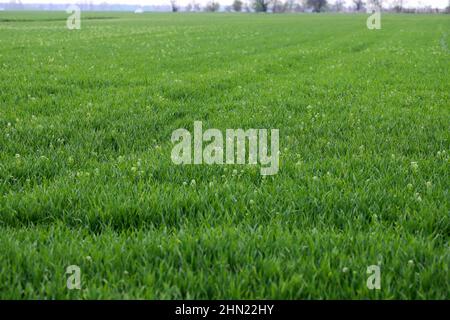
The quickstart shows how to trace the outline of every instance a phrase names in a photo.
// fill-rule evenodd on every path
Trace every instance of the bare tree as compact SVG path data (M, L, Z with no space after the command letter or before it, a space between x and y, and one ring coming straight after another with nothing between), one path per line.
M234 0L233 5L232 3L232 7L235 12L239 12L241 11L243 6L243 2L240 0Z
M393 3L393 8L395 12L399 13L403 11L404 3L406 1L402 0L394 0Z
M209 2L208 2L205 7L205 11L211 12L215 12L219 10L220 8L220 3L213 0Z
M373 8L374 7L379 8L381 9L383 4L383 0L368 0L367 3L368 6Z
M194 0L193 1L189 3L186 7L186 11L190 12L193 11L200 11L200 4L198 3Z
M322 9L326 7L327 3L327 0L307 0L307 5L313 9L313 12L318 12L322 11Z
M176 12L180 9L179 8L177 4L176 0L170 0L170 3L172 12Z
M254 0L253 3L253 10L254 8L256 12L267 12L267 11L269 8L269 6L272 2L272 0Z
M286 0L284 4L285 6L285 11L292 12L293 12L298 4L298 1L296 0Z
M273 0L272 3L272 12L277 13L281 13L286 12L288 7L288 3L286 2L284 3L280 0Z
M296 12L304 12L307 5L306 4L306 0L302 0L296 1L294 0L293 10Z
M344 7L344 5L345 1L343 0L336 0L333 6L333 9L338 12L339 12L343 11Z
M271 2L271 0L254 0L253 4L252 4L255 11L258 12L267 12L269 6Z
M354 3L356 7L356 11L362 11L364 7L365 3L363 0L353 0L353 4Z

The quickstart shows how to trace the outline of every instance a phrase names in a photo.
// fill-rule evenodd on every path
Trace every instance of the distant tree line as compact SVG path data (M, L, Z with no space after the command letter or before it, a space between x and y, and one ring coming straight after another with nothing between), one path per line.
M168 0L168 5L156 6L158 11L170 9L173 12L183 11L194 12L206 11L209 12L224 11L231 12L270 12L274 13L293 12L363 12L375 6L380 8L384 11L400 13L450 13L450 0L446 9L437 9L429 5L415 8L410 6L410 4L418 1L408 0L353 0L349 1L341 0L234 0L232 5L222 6L218 0L210 0L204 6L200 5L199 0L191 0L187 6L182 6L178 3L182 0ZM34 4L22 3L21 0L0 0L0 10L64 10L66 4L45 3L49 0L41 0L42 3ZM128 11L136 8L132 5L116 5L103 2L99 4L95 4L90 0L80 1L79 5L82 11L97 10L101 11L120 10ZM142 5L139 11L145 11ZM150 7L145 10L153 10L151 6Z
M353 0L350 6L343 0L246 0L236 0L230 5L223 8L217 0L211 0L203 7L194 0L185 7L185 11L201 11L214 12L222 10L229 12L270 12L274 13L295 12L363 12L368 8L377 7L385 11L401 13L431 13L442 12L441 10L429 6L418 8L412 8L407 6L408 0ZM175 12L179 10L175 0L171 0L172 11ZM450 13L450 0L447 8L443 11L447 13Z

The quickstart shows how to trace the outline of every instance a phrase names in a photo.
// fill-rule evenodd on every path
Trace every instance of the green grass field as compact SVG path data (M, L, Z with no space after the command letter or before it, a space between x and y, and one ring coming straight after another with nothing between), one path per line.
M0 12L0 299L130 299L208 298L337 299L449 299L450 170L450 17L446 15L382 15L382 30L367 30L366 15L158 14L82 13L81 30L66 30L66 13ZM276 128L280 130L280 170L276 176L261 177L258 165L174 165L171 160L171 133L178 128L192 129L197 119L207 128ZM82 290L67 290L66 266L78 265L81 269ZM366 285L368 265L381 266L381 290L369 290Z

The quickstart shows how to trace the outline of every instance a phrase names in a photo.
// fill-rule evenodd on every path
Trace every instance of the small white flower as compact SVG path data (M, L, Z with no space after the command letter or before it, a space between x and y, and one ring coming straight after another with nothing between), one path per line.
M410 182L407 186L408 189L411 190L413 189L413 186Z
M417 162L411 162L411 164L410 164L412 169L415 171L418 170L418 166L419 167Z
M350 269L346 267L345 266L342 270L343 273L347 273L349 270Z
M194 179L192 179L190 183L191 186L195 186L196 184L196 180Z
M429 188L433 187L432 186L432 185L431 181L427 181L426 183L426 187Z
M408 263L408 265L413 266L414 265L414 261L413 260L409 260Z

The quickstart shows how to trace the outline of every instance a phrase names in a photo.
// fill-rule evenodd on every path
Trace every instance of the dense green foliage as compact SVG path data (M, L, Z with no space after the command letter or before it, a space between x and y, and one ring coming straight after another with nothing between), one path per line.
M365 15L160 14L82 13L81 31L65 29L66 13L0 13L0 298L414 298L449 298L449 216L450 18L443 15L382 15L382 30L367 30ZM280 132L280 171L276 176L262 177L257 166L175 166L170 159L172 130L182 127L192 130L194 120L201 120L206 128L278 128ZM82 267L82 291L66 289L66 267L73 264ZM381 266L381 290L368 291L366 268L377 263Z

